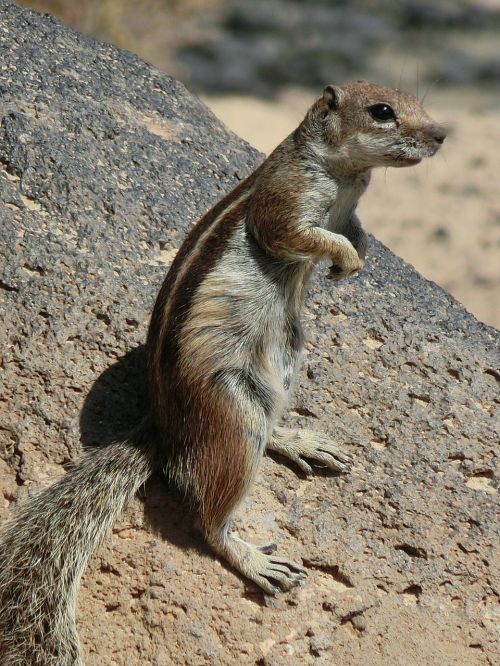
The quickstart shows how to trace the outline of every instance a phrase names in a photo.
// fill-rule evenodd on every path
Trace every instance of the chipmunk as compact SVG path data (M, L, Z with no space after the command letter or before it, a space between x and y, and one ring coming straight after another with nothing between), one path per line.
M245 180L212 208L191 230L172 263L154 307L147 340L151 409L129 440L88 452L60 481L24 502L16 516L4 527L0 537L0 663L4 666L36 665L71 666L82 664L74 612L77 585L89 558L123 508L155 470L161 469L194 504L206 539L216 553L270 595L303 582L305 567L275 555L272 547L259 548L238 538L230 531L233 514L254 483L265 451L274 451L290 458L306 473L311 473L310 460L340 472L349 468L350 456L324 435L305 430L293 432L275 426L292 387L303 345L300 312L309 278L319 259L331 259L330 277L336 280L356 273L363 265L368 240L355 213L357 203L368 184L372 167L407 167L435 154L445 139L445 129L432 121L416 98L408 94L362 81L340 86L327 86L297 129Z

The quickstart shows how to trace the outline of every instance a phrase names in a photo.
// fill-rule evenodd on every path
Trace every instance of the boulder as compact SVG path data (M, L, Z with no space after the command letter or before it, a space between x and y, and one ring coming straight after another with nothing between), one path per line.
M193 517L158 474L144 489L93 558L79 594L79 627L88 666L151 664L295 664L494 664L494 623L499 590L496 515L498 501L495 481L496 439L494 410L498 403L498 332L476 320L455 300L373 239L368 263L360 275L333 286L320 270L310 286L304 317L309 342L286 422L324 430L356 457L352 473L335 477L320 470L310 479L276 458L265 458L258 483L240 511L237 530L255 542L276 542L282 555L302 560L311 573L305 585L275 599L268 598L212 556L194 527ZM261 162L262 156L229 131L181 84L131 54L73 32L49 16L39 15L0 0L0 233L1 399L0 426L0 520L7 517L21 496L57 477L83 446L102 445L130 429L147 405L143 348L149 316L158 288L184 235L201 214Z

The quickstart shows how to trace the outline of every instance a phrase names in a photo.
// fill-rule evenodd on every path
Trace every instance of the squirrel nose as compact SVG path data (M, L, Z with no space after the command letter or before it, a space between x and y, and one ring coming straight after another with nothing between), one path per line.
M444 144L443 143L447 135L447 131L443 126L439 125L435 125L435 126L431 128L431 134L436 143L440 144Z

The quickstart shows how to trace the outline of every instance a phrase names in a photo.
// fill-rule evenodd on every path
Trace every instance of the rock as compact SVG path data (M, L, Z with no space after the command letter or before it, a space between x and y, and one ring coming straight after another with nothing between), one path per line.
M286 422L325 430L356 456L352 474L338 477L320 473L311 481L269 457L264 462L261 477L240 514L239 531L259 543L277 542L280 554L304 560L311 572L306 585L267 604L260 592L211 555L192 526L192 517L157 477L150 482L93 559L79 596L79 626L89 665L163 663L214 663L223 664L310 663L311 627L320 627L313 651L331 650L339 664L493 663L495 607L498 593L495 462L497 454L494 410L498 402L498 333L476 320L449 296L373 239L369 262L359 277L334 286L320 274L310 287L305 316L310 342ZM101 444L125 431L138 419L146 403L143 344L151 307L165 272L187 230L204 211L257 165L262 157L227 130L182 85L128 53L73 33L50 17L34 14L2 0L0 4L1 91L0 112L0 266L2 375L0 443L1 519L7 516L15 498L55 477L83 445Z

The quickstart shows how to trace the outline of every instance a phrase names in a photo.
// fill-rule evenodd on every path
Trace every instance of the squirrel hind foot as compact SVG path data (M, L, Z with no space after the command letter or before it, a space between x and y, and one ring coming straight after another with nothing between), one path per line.
M260 548L244 541L233 535L226 530L222 530L213 538L209 538L209 543L216 552L223 557L237 570L244 576L258 585L265 593L273 595L289 590L304 583L308 571L302 566L273 554L274 549L269 547Z
M274 430L271 440L267 443L267 450L275 452L289 459L297 465L305 474L309 475L313 473L313 469L306 460L311 460L317 465L321 465L334 472L348 472L353 462L351 455L340 445L332 441L328 436L323 433L307 429L299 430L293 430L279 427Z

